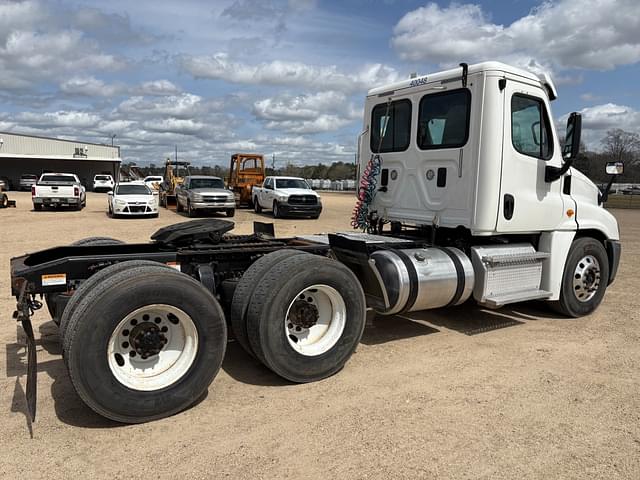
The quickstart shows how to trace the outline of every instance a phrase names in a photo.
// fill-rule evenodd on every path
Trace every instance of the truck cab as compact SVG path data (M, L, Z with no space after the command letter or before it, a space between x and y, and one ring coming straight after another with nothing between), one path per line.
M607 252L609 282L613 281L619 257L619 230L615 218L601 206L601 194L596 185L570 164L577 153L580 134L580 116L573 113L569 120L566 145L563 149L552 119L551 102L557 98L557 91L549 75L539 75L497 62L486 62L409 79L370 90L366 96L363 133L359 139L359 171L377 174L363 179L369 189L366 218L361 213L358 226L374 230L389 222L394 232L417 229L437 242L454 242L461 244L529 242L535 249L548 255L542 262L540 296L554 302L560 298L565 261L575 240L584 237L595 239Z

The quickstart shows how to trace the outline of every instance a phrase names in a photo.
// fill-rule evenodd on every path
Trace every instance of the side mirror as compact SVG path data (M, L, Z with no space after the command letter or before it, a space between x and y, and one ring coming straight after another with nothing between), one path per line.
M606 174L609 175L619 175L623 174L624 168L624 163L622 162L608 162L606 165Z
M108 192L108 196L113 196L114 194L114 190L113 192L112 190Z
M624 166L623 162L608 162L605 169L607 174L611 176L611 177L603 192L599 196L599 204L603 204L607 202L610 191L617 176L623 174Z
M572 112L567 121L567 126L564 146L562 150L562 155L564 162L561 168L550 165L545 166L545 182L550 183L555 181L562 177L567 172L578 155L580 146L582 118L580 113Z
M581 127L582 121L581 114L574 112L570 114L567 124L564 147L562 151L563 159L566 161L575 159L579 152L581 137Z
M152 191L152 194L155 196L159 196L159 192L157 191Z

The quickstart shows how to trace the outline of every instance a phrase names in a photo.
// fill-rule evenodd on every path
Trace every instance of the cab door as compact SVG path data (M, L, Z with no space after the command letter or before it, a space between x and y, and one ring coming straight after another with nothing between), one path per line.
M508 80L504 92L504 109L503 150L500 199L496 231L501 232L531 232L557 229L565 220L565 211L572 203L570 198L562 193L562 182L545 182L545 168L549 165L560 167L562 162L561 153L551 119L546 93L539 87L512 80Z

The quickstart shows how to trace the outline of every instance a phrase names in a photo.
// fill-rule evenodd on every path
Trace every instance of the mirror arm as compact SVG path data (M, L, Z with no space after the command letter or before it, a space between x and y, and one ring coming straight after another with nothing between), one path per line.
M608 197L613 184L616 179L617 179L617 175L612 175L603 193L599 195L598 201L599 205L601 205L608 201Z
M551 183L557 180L569 170L573 163L573 158L568 158L561 167L546 166L545 171L545 182Z

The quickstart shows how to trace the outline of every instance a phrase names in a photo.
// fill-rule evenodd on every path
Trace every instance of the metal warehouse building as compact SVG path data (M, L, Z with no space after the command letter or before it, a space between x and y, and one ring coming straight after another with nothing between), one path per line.
M101 173L108 173L117 178L121 161L119 147L85 142L42 137L4 132L0 132L0 178L8 179L11 187L17 190L20 176L24 174L34 174L39 175L44 172L75 173L87 188L91 188L94 175Z

